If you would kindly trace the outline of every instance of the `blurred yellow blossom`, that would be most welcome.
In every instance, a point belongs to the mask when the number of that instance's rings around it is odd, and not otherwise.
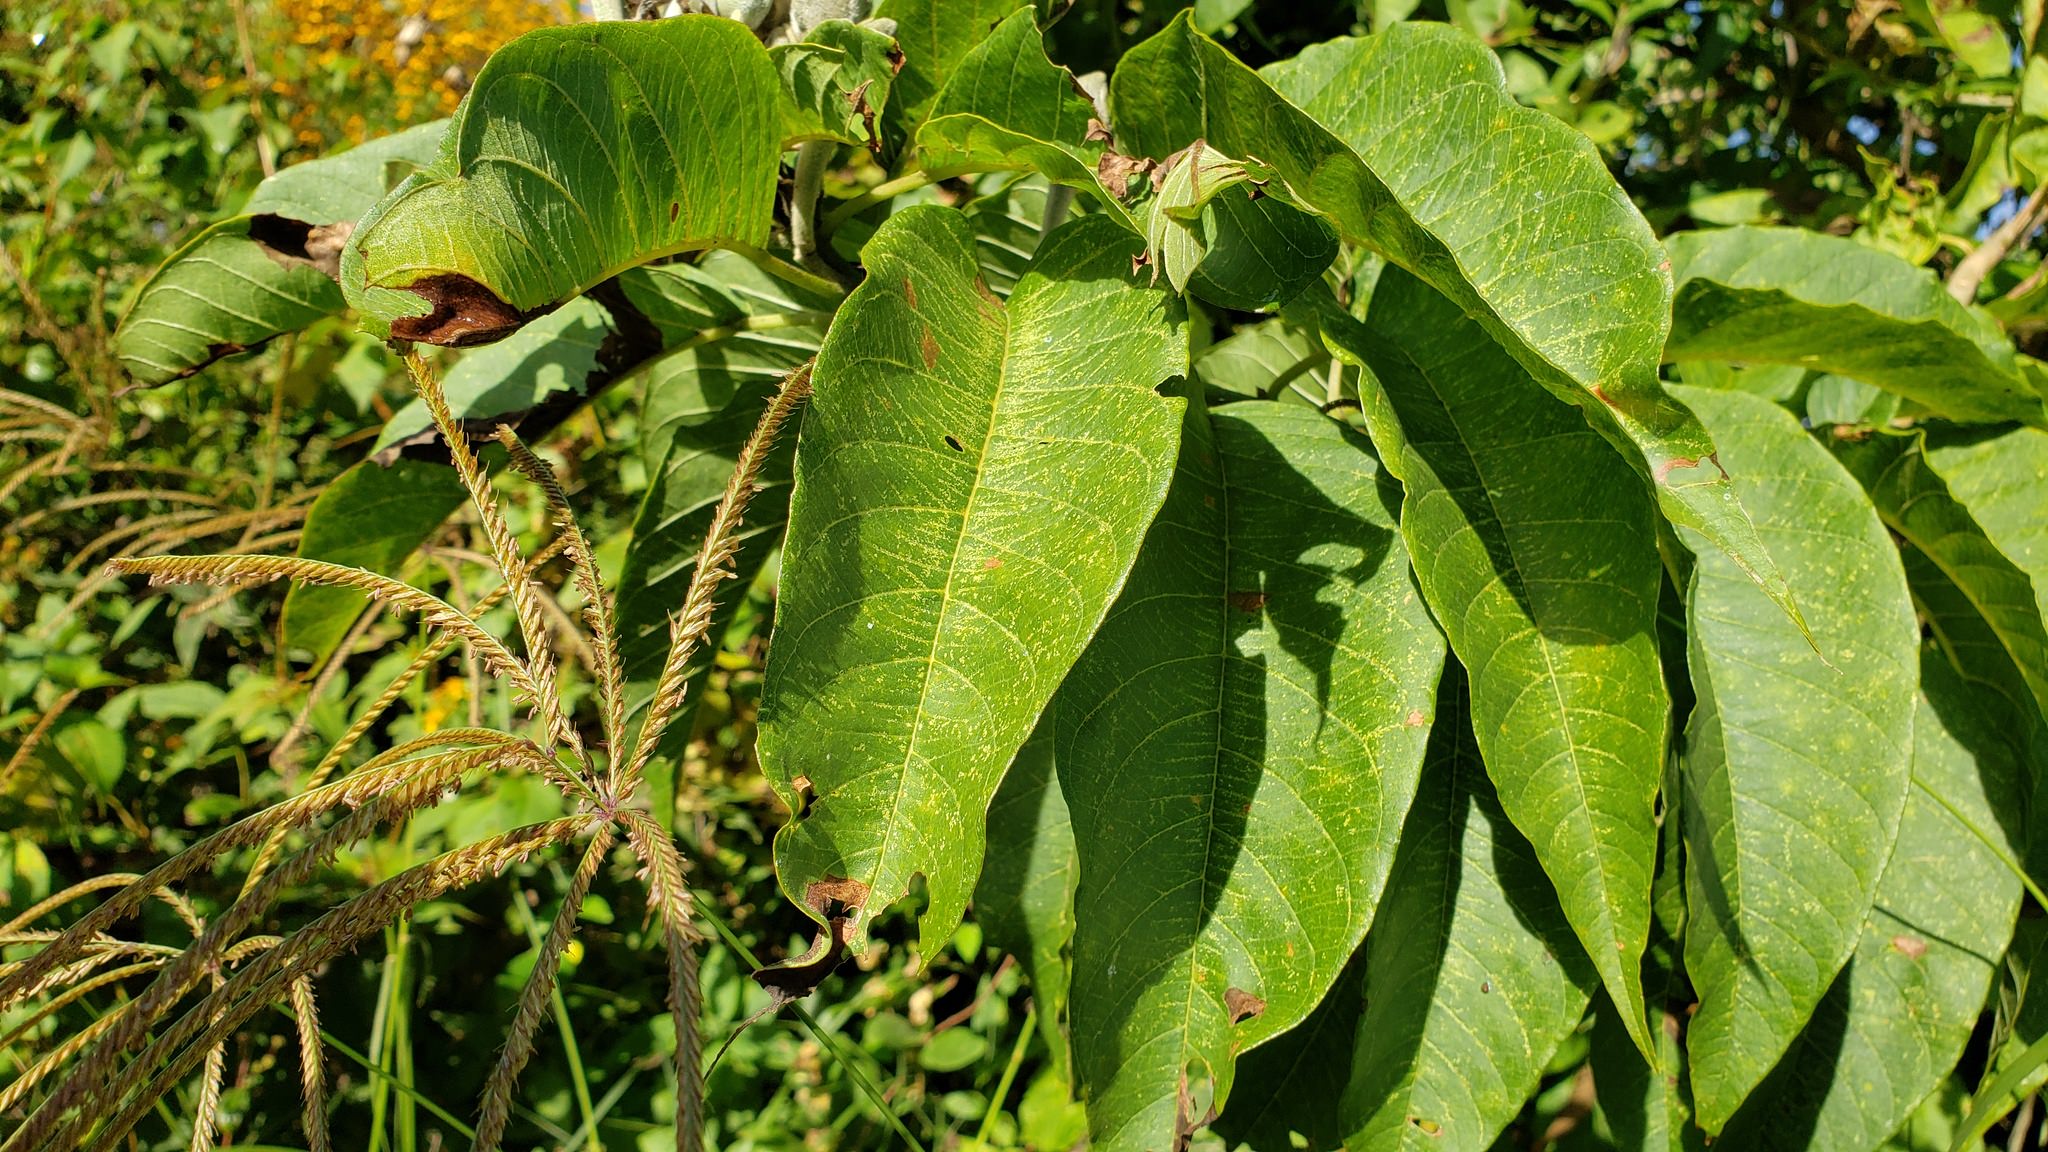
[[[341,133],[353,144],[369,133],[452,113],[482,63],[498,46],[536,28],[572,20],[577,16],[573,0],[275,0],[274,13],[284,26],[279,31],[308,56],[304,67],[294,71],[309,78],[359,74],[365,88],[389,86],[389,104],[364,111],[335,108],[310,91],[299,98],[291,125],[300,144],[317,147],[324,143],[322,127],[339,115]]]

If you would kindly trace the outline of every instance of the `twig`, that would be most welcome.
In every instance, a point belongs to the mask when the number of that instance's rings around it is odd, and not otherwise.
[[[1957,264],[1947,280],[1947,290],[1953,298],[1967,305],[1974,302],[1979,288],[1990,272],[2048,216],[2048,181],[2032,192],[2025,202],[1978,246]]]

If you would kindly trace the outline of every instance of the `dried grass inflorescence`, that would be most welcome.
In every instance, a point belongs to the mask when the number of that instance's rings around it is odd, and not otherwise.
[[[187,1076],[200,1076],[189,1147],[204,1152],[214,1146],[228,1039],[256,1013],[277,1006],[293,1017],[299,1042],[306,1145],[315,1152],[330,1147],[315,982],[321,967],[426,901],[498,874],[533,853],[583,844],[576,870],[523,991],[483,1098],[473,1149],[490,1152],[500,1146],[518,1083],[590,887],[619,843],[636,859],[665,949],[677,1038],[678,1149],[695,1150],[702,1133],[697,951],[702,942],[682,857],[665,822],[632,805],[641,778],[685,697],[684,669],[706,637],[717,587],[728,576],[743,517],[768,451],[811,387],[808,363],[789,374],[740,456],[671,629],[671,646],[653,701],[630,745],[611,599],[599,580],[589,546],[554,471],[504,426],[495,431],[515,470],[540,487],[561,535],[534,556],[522,555],[477,454],[448,408],[435,373],[415,356],[407,359],[469,494],[501,586],[467,611],[392,577],[316,561],[265,555],[165,556],[116,559],[108,574],[229,587],[283,579],[358,589],[384,609],[414,613],[430,632],[422,651],[325,752],[295,795],[220,831],[142,875],[101,876],[59,892],[0,926],[0,946],[36,949],[0,966],[0,1008],[36,1001],[17,1035],[95,990],[149,981],[0,1088],[0,1111],[28,1110],[0,1150],[126,1147],[130,1130]],[[302,926],[271,935],[256,931],[276,904],[344,850],[391,829],[489,773],[538,774],[570,801],[574,815],[509,831],[429,859],[343,902]],[[506,683],[531,711],[525,733],[473,727],[440,729],[345,766],[411,684],[459,645]],[[537,578],[544,564],[565,555],[584,605],[582,651],[597,688],[597,738],[587,740],[563,700],[548,622],[560,613]],[[208,921],[195,912],[180,887],[244,853],[248,856],[239,895]],[[183,947],[127,940],[113,932],[152,899],[170,904],[192,935]],[[501,598],[510,600],[520,635],[518,652],[478,622]],[[35,925],[81,897],[111,889],[114,893],[60,932]]]

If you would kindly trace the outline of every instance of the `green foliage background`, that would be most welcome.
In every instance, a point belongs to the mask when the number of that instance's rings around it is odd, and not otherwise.
[[[131,391],[111,333],[156,266],[215,220],[241,212],[269,162],[280,166],[398,128],[396,82],[370,50],[326,57],[299,44],[287,9],[62,0],[0,13],[0,387],[19,397],[0,417],[0,919],[85,876],[137,871],[292,790],[298,774],[417,650],[410,624],[372,617],[336,676],[315,680],[316,654],[344,640],[339,626],[297,632],[282,591],[149,590],[96,580],[115,549],[291,551],[307,508],[374,450],[400,450],[408,392],[394,358],[338,315],[159,390]],[[1882,425],[1914,391],[1971,379],[1995,418],[2018,350],[2048,356],[2048,275],[2030,235],[1985,269],[1964,260],[2010,221],[2038,223],[2048,175],[2048,57],[2034,55],[2040,5],[1716,0],[1297,3],[1200,0],[1194,20],[1255,68],[1337,35],[1413,20],[1457,24],[1499,52],[1514,97],[1584,134],[1657,233],[1779,224],[1851,239],[1946,277],[1982,276],[1974,298],[1998,324],[1971,337],[1953,329],[1928,379],[1868,388],[1871,347],[1845,337],[1839,362],[1752,368],[1745,390],[1787,403],[1814,427]],[[898,907],[822,990],[817,1034],[784,1017],[739,1034],[707,1087],[720,1147],[886,1148],[899,1139],[857,1082],[876,1084],[928,1147],[1069,1147],[1085,1134],[1065,1060],[1030,1028],[1029,976],[1051,967],[1014,926],[970,920],[913,970],[914,916]],[[339,1145],[414,1150],[462,1138],[441,1112],[467,1115],[564,878],[560,863],[537,862],[413,916],[322,979]],[[705,958],[706,1032],[722,1037],[766,1003],[737,947],[765,959],[801,952],[812,924],[777,888],[769,840],[789,813],[758,770],[753,751],[774,572],[733,600],[696,725],[652,790],[699,863],[693,879],[734,934]],[[675,1117],[661,974],[629,866],[601,874],[561,991],[568,1032],[548,1034],[524,1083],[515,1133],[533,1147],[581,1147],[593,1105],[605,1146],[664,1147]],[[608,572],[644,589],[665,575],[625,556],[629,529],[717,441],[715,372],[687,349],[653,366],[675,410],[643,408],[627,386],[536,430],[572,485]],[[1571,1031],[1498,1146],[1594,1150],[1664,1117],[1659,1086],[1601,1072],[1602,1053],[1627,1047],[1598,1029]],[[508,778],[350,853],[281,912],[293,916],[487,831],[559,814],[560,800],[528,780]],[[1445,838],[1403,849],[1381,914],[1423,929],[1433,910],[1397,902],[1403,877],[1491,851],[1505,818],[1475,776],[1475,751],[1438,737],[1427,756],[1444,770],[1416,807],[1445,815]],[[231,1048],[222,1124],[234,1146],[294,1146],[299,1112],[289,1020],[268,1015]],[[2006,997],[1894,1147],[1946,1148],[1962,1104],[2042,1002],[2021,994],[2044,933],[2031,905],[1998,986]],[[1776,233],[1729,232],[1718,252],[1680,242],[1677,275],[1724,316],[1781,305],[1704,270],[1774,260],[1823,307],[1865,273]],[[452,393],[465,371],[520,384],[496,413],[578,384],[597,352],[596,320],[571,306],[544,321],[565,342],[450,355]],[[1049,30],[1052,59],[1078,73],[1109,66],[1169,22],[1172,5],[1077,0]],[[1917,456],[1848,444],[1840,456],[1871,489],[1889,530],[1933,556],[1949,537]],[[818,308],[772,280],[725,294],[676,272],[635,286],[665,334],[736,324],[767,308]],[[512,702],[458,658],[411,690],[391,739],[478,720],[509,726]],[[460,604],[483,591],[448,562],[479,546],[463,520],[439,529],[407,575]],[[89,997],[0,1046],[0,1084],[104,1009],[114,992]],[[1228,390],[1230,364],[1300,358],[1283,330],[1245,325],[1203,381]],[[819,343],[816,327],[743,340],[745,364],[785,369]],[[142,1131],[145,1146],[186,1147],[192,1101],[174,1097]],[[1575,970],[1555,1015],[1571,1030],[1606,974]],[[1674,359],[1713,359],[1738,326],[1676,333]],[[1426,557],[1461,525],[1418,516],[1404,524],[1409,552]],[[1637,615],[1651,629],[1684,615],[1647,572]],[[390,521],[368,516],[328,530],[373,558]],[[515,529],[538,539],[547,514],[537,497],[505,489]],[[914,69],[898,76],[884,131],[900,107],[936,94]],[[1960,309],[1934,291],[1896,306],[1945,323]],[[1910,805],[1897,819],[1938,845],[1941,813]],[[453,508],[460,497],[438,465],[406,461]],[[1507,915],[1516,893],[1470,892],[1479,913]],[[1708,426],[1760,416],[1701,397]],[[1041,191],[987,207],[1032,222]],[[1240,1068],[1240,1094],[1279,1072],[1252,1058]],[[1224,1142],[1256,1133],[1256,1116],[1197,1138]],[[703,529],[679,506],[678,558]],[[1397,993],[1369,993],[1365,1013],[1398,1013]],[[159,909],[144,930],[173,939],[178,927]],[[1730,598],[1753,592],[1739,574],[1717,573]],[[1571,924],[1541,925],[1569,953]],[[1412,500],[1428,487],[1401,469]]]

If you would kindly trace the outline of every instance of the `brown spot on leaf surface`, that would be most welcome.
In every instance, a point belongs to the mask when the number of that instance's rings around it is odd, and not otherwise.
[[[920,344],[920,353],[924,366],[927,371],[934,369],[939,357],[939,346],[930,329],[926,328],[921,331]]]
[[[536,317],[552,310],[552,306],[528,311],[519,310],[476,281],[458,273],[439,273],[422,278],[405,288],[432,306],[426,315],[400,318],[392,323],[393,339],[463,348],[497,341]]]
[[[1234,609],[1248,613],[1261,611],[1267,602],[1267,595],[1260,591],[1244,591],[1229,594],[1228,599]]]
[[[909,307],[914,310],[919,307],[919,300],[912,279],[907,276],[902,279],[902,287],[905,300]]]
[[[1918,960],[1926,954],[1929,946],[1925,940],[1915,936],[1901,934],[1892,938],[1891,946],[1900,953],[1913,960]]]
[[[1230,1021],[1233,1025],[1258,1016],[1263,1013],[1267,1005],[1265,1000],[1246,991],[1235,987],[1228,987],[1225,993],[1225,1005]]]

